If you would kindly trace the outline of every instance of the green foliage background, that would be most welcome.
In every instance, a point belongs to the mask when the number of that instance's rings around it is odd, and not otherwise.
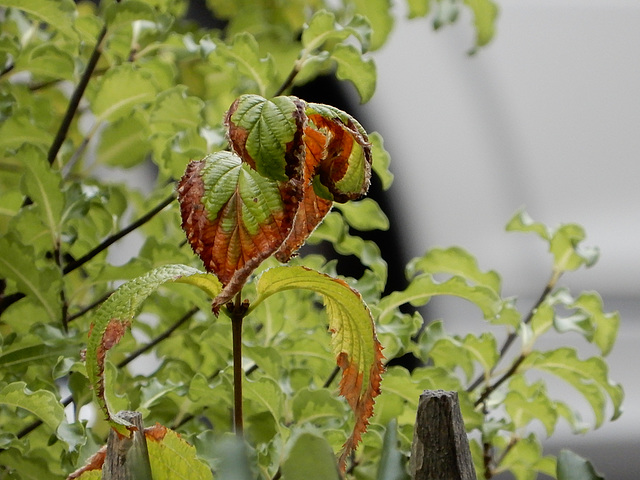
[[[186,19],[187,1],[153,0],[102,1],[97,5],[69,0],[0,0],[0,295],[0,479],[66,478],[105,442],[109,426],[98,418],[85,419],[95,407],[81,356],[95,309],[121,283],[169,262],[201,267],[185,242],[172,192],[188,161],[227,147],[221,119],[232,101],[244,92],[270,96],[329,72],[353,84],[363,103],[374,95],[376,74],[372,52],[383,45],[393,28],[389,0],[207,1],[208,6],[225,24],[219,29],[205,29]],[[618,314],[605,312],[597,292],[572,293],[558,285],[563,273],[594,264],[598,252],[583,247],[584,233],[577,224],[551,229],[518,211],[507,230],[533,233],[548,243],[551,256],[550,280],[533,310],[520,313],[514,298],[502,298],[499,274],[481,270],[472,255],[460,248],[434,249],[407,265],[408,288],[383,296],[388,269],[377,245],[358,236],[357,231],[388,228],[388,219],[372,199],[337,207],[317,230],[309,243],[329,242],[338,254],[357,256],[365,268],[362,277],[346,279],[363,294],[373,313],[387,360],[411,352],[426,365],[411,371],[399,366],[387,368],[371,425],[348,473],[350,479],[405,478],[418,398],[423,389],[458,390],[479,479],[510,471],[520,480],[535,478],[538,471],[571,479],[562,462],[577,462],[574,456],[546,457],[530,425],[541,425],[549,436],[562,420],[579,432],[619,416],[623,389],[609,379],[605,357],[613,346],[619,322]],[[284,291],[261,303],[247,320],[244,335],[245,373],[245,416],[251,472],[232,473],[226,439],[231,427],[231,334],[228,319],[211,317],[207,295],[186,285],[171,285],[152,292],[133,328],[109,356],[107,389],[113,408],[142,411],[147,424],[158,422],[176,430],[196,448],[197,456],[221,478],[233,474],[262,478],[310,478],[307,472],[323,472],[323,478],[337,478],[332,455],[345,440],[352,422],[347,404],[335,395],[334,364],[318,294],[303,290]],[[434,295],[457,295],[479,306],[479,320],[503,327],[504,334],[457,337],[446,333],[444,321],[425,325],[419,313],[403,313],[404,305],[422,306]],[[455,21],[460,10],[470,10],[478,36],[472,51],[490,41],[498,8],[489,0],[408,0],[410,17],[428,17],[436,29]],[[592,421],[585,423],[573,406],[549,396],[544,377],[530,372],[556,375],[581,393],[590,405]],[[585,358],[573,348],[537,351],[539,336],[575,332],[599,348],[601,355]],[[374,171],[385,189],[393,182],[381,136],[373,133]],[[116,263],[117,240],[130,234],[141,242],[137,254],[125,264]],[[131,178],[156,171],[151,194],[109,178],[115,172]],[[336,275],[336,262],[311,253],[292,262]],[[153,372],[145,372],[139,359],[153,362]],[[306,454],[311,448],[319,454],[309,461]]]

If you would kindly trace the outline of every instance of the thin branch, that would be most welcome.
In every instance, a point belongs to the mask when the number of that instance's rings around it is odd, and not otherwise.
[[[83,265],[114,243],[152,219],[152,218],[175,200],[175,196],[171,194],[156,207],[122,230],[104,240],[103,242],[82,257],[66,265],[63,271],[63,274],[67,274]]]
[[[235,296],[235,303],[229,306],[232,329],[233,372],[234,410],[234,425],[236,436],[243,437],[243,420],[242,387],[243,372],[242,365],[242,328],[243,320],[247,312],[248,303],[243,303],[241,297],[241,291]]]
[[[297,60],[292,69],[283,83],[276,91],[273,96],[277,96],[281,95],[289,88],[293,85],[293,82],[300,71],[300,62]]]
[[[492,385],[486,387],[483,391],[478,399],[474,403],[475,407],[485,401],[487,397],[516,372],[521,363],[525,360],[527,355],[521,353],[506,372]]]
[[[90,57],[86,68],[77,86],[72,95],[64,117],[48,153],[48,161],[51,166],[53,164],[62,145],[67,136],[70,127],[80,102],[97,64],[101,54],[101,45],[107,33],[106,24],[99,33],[94,49]]]
[[[538,299],[529,311],[526,318],[521,322],[526,325],[531,322],[532,319],[537,310],[554,288],[560,276],[559,274],[554,274],[545,287]],[[496,365],[504,358],[507,352],[517,337],[517,332],[514,331],[509,334],[506,339],[499,352],[499,356]],[[476,379],[466,390],[467,392],[471,392],[481,385],[486,378],[484,374],[480,374]],[[495,365],[490,372],[491,374],[495,369]]]
[[[323,385],[323,388],[328,388],[334,380],[338,374],[340,370],[341,369],[337,366],[336,366],[328,378]]]

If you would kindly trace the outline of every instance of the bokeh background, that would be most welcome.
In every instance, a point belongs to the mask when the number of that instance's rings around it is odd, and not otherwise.
[[[499,0],[500,10],[495,40],[472,57],[467,55],[474,43],[472,19],[465,11],[455,24],[435,33],[428,22],[404,20],[403,2],[396,2],[399,18],[388,45],[375,54],[378,70],[378,85],[373,101],[355,111],[369,129],[381,131],[390,154],[396,179],[387,196],[402,260],[423,254],[428,247],[459,245],[476,255],[482,269],[495,269],[502,274],[504,295],[517,295],[522,310],[533,304],[549,278],[551,260],[542,241],[534,236],[504,232],[504,225],[519,208],[525,208],[533,218],[554,227],[562,223],[578,223],[587,230],[587,244],[601,248],[600,262],[589,269],[566,275],[563,281],[576,295],[583,290],[598,290],[608,311],[618,310],[622,318],[618,341],[609,357],[612,378],[624,385],[626,396],[622,418],[584,436],[575,436],[562,426],[544,445],[550,453],[566,447],[592,460],[597,470],[608,479],[637,479],[640,471],[640,158],[640,2],[628,0]],[[462,302],[433,301],[424,312],[429,319],[443,318],[448,330],[461,333],[483,329],[479,314]],[[566,334],[542,348],[559,346],[558,342],[577,345],[584,356],[597,353],[576,335]],[[556,386],[556,392],[581,407],[586,421],[592,421],[587,404],[568,387]]]

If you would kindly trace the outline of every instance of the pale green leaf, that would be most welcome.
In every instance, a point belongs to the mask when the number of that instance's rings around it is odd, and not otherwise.
[[[226,61],[231,63],[237,71],[249,78],[257,85],[257,93],[263,96],[267,96],[267,88],[273,80],[275,76],[275,67],[274,60],[269,56],[262,56],[258,43],[252,34],[246,32],[235,34],[230,45],[220,42],[216,42],[216,49],[210,54],[214,57],[218,56]]]
[[[0,0],[0,6],[19,8],[34,17],[56,29],[66,36],[75,38],[77,35],[72,26],[76,11],[76,7],[73,0]]]
[[[25,173],[23,177],[23,186],[26,193],[40,209],[42,220],[50,232],[52,240],[52,248],[57,247],[59,235],[61,219],[65,201],[63,192],[61,190],[62,177],[58,171],[51,168],[46,160],[44,152],[38,148],[30,145],[25,145],[16,153],[25,169]]]
[[[572,271],[584,265],[589,267],[596,263],[599,253],[598,248],[585,247],[580,244],[586,237],[584,230],[581,226],[573,224],[567,224],[559,227],[553,234],[550,240],[550,251],[554,257],[554,268],[558,271]]]
[[[33,249],[17,242],[8,236],[0,237],[0,275],[15,281],[19,291],[31,297],[43,307],[50,320],[58,319],[60,314],[60,301],[59,292],[61,285],[61,270],[53,265],[41,269],[35,265],[33,260],[34,256]]]
[[[137,106],[153,102],[156,97],[156,89],[150,76],[138,69],[132,63],[126,63],[109,69],[100,82],[97,92],[91,102],[91,107],[98,121],[113,121],[125,117]]]
[[[332,50],[331,57],[336,61],[338,66],[336,73],[337,78],[341,80],[347,80],[353,83],[360,96],[360,102],[365,103],[371,99],[375,91],[377,74],[375,64],[372,59],[363,57],[362,53],[358,49],[352,45],[337,44]]]
[[[446,249],[440,248],[434,248],[430,250],[422,257],[415,258],[409,262],[406,269],[408,278],[413,277],[420,272],[433,274],[444,273],[459,276],[474,284],[488,288],[497,294],[500,294],[501,284],[501,280],[499,275],[494,271],[490,271],[484,272],[479,269],[476,259],[467,251],[459,247],[451,247]]]
[[[531,232],[535,233],[545,240],[550,241],[552,234],[551,230],[542,223],[534,221],[525,210],[519,210],[506,225],[506,231]]]
[[[350,226],[360,231],[379,230],[388,230],[389,226],[389,220],[376,201],[370,198],[366,198],[359,201],[352,201],[341,204],[335,204],[335,207],[340,210],[345,219]]]
[[[53,44],[45,43],[37,46],[31,49],[22,51],[21,55],[17,58],[14,71],[28,71],[37,76],[45,77],[48,79],[58,79],[73,80],[74,76],[75,63],[72,55],[68,52]]]
[[[581,393],[589,403],[594,413],[596,427],[600,426],[604,420],[607,406],[607,397],[613,406],[612,420],[616,419],[622,413],[621,406],[624,395],[622,387],[608,378],[608,367],[605,361],[600,357],[593,357],[581,361],[577,356],[575,349],[567,347],[563,347],[549,352],[532,352],[521,365],[522,369],[534,368],[554,374],[568,383]]]
[[[368,136],[372,146],[372,155],[373,159],[372,168],[380,180],[382,185],[382,190],[388,190],[393,182],[394,177],[393,173],[389,170],[390,160],[390,155],[384,148],[382,136],[377,132],[373,132]]]
[[[597,473],[590,462],[570,450],[563,449],[560,452],[557,459],[557,467],[556,474],[558,480],[604,480],[604,478]]]
[[[430,11],[430,0],[406,0],[409,8],[408,18],[413,18],[424,17],[428,15]]]
[[[294,417],[299,425],[305,422],[316,424],[325,419],[343,418],[345,411],[343,403],[338,400],[329,389],[325,388],[319,389],[312,389],[307,387],[297,391],[293,396],[291,406]]]
[[[288,451],[282,467],[283,477],[289,480],[308,480],[314,478],[332,480],[339,480],[341,477],[331,448],[326,439],[318,433],[311,431],[298,431],[293,434],[287,449]]]
[[[474,22],[476,30],[476,46],[479,47],[486,45],[493,37],[495,32],[495,24],[498,14],[498,6],[491,0],[464,0],[464,3],[472,10],[474,17]]]
[[[97,161],[110,166],[117,166],[125,168],[129,168],[138,165],[144,160],[150,149],[148,128],[148,124],[142,116],[133,111],[133,114],[108,124],[101,133],[99,143],[97,149]]]
[[[268,412],[273,418],[275,423],[279,428],[283,409],[284,399],[284,394],[281,388],[275,380],[267,377],[263,377],[254,381],[244,378],[243,383],[243,397],[245,401],[253,402],[254,404],[250,409],[253,413]]]
[[[19,112],[4,120],[0,125],[0,152],[10,149],[16,149],[25,145],[47,147],[53,139],[53,135],[49,132],[33,124],[27,113],[23,112]]]
[[[151,110],[151,115],[149,121],[150,127],[154,133],[161,132],[171,134],[175,134],[177,130],[196,129],[201,125],[203,120],[202,113],[204,106],[204,102],[199,98],[187,94],[187,88],[183,85],[179,85],[159,94]]]
[[[136,0],[129,0],[125,2],[116,2],[110,3],[106,9],[105,15],[107,26],[112,30],[119,27],[130,26],[135,21],[144,20],[152,22],[156,21],[156,14],[152,6],[147,2]]]
[[[367,18],[371,26],[372,32],[370,50],[376,50],[385,44],[394,24],[394,18],[391,12],[391,0],[355,0],[356,12]]]
[[[53,393],[47,390],[43,390],[31,391],[25,382],[15,382],[5,386],[0,392],[0,404],[5,405],[9,407],[20,408],[28,411],[37,417],[52,430],[55,431],[64,419],[64,410],[62,405]]]
[[[595,292],[585,292],[580,295],[570,307],[584,313],[588,318],[591,328],[587,336],[588,340],[596,344],[600,349],[603,355],[607,355],[611,351],[616,339],[620,323],[620,316],[618,312],[610,313],[605,313],[603,309],[603,305],[601,297]]]
[[[414,306],[421,306],[425,304],[435,295],[448,295],[460,297],[476,305],[482,312],[485,319],[495,324],[504,324],[516,327],[520,322],[520,315],[510,300],[502,300],[493,289],[480,285],[470,286],[463,277],[454,276],[442,283],[436,282],[430,274],[420,274],[413,279],[405,290],[393,292],[382,300],[378,306],[381,318],[388,315],[399,305],[409,303]]]
[[[555,403],[548,396],[544,382],[537,382],[532,385],[527,385],[523,375],[515,375],[509,383],[509,390],[503,402],[506,411],[514,425],[518,429],[522,429],[534,420],[539,420],[544,426],[546,431],[549,436],[553,433],[558,419],[558,414]]]

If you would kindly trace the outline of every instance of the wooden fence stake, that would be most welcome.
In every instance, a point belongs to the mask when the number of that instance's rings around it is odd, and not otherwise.
[[[426,390],[420,397],[415,426],[410,465],[412,480],[476,480],[474,465],[471,456],[468,440],[460,410],[457,392],[437,390]]]
[[[108,437],[106,458],[103,467],[102,480],[152,480],[151,470],[141,413],[130,411],[122,411],[115,414],[137,427],[130,438],[122,436],[112,429]]]

